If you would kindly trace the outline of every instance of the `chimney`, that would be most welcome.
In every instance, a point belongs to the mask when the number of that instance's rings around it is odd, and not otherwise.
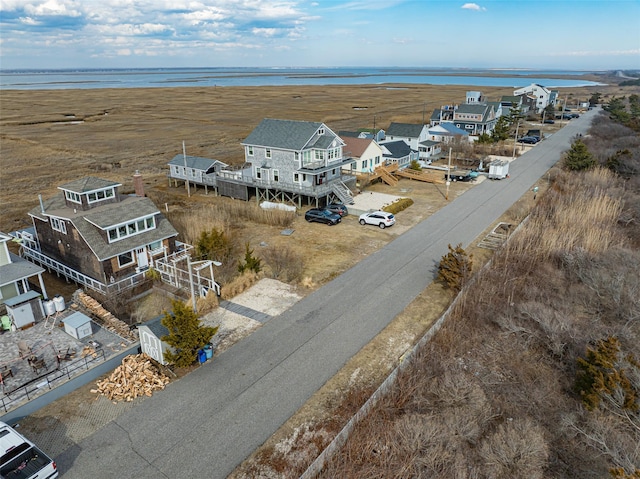
[[[137,169],[135,173],[133,176],[133,180],[135,195],[141,197],[145,197],[142,176]]]
[[[45,212],[44,201],[43,203],[42,195],[40,194],[38,194],[39,201],[40,205],[41,213],[44,214]]]

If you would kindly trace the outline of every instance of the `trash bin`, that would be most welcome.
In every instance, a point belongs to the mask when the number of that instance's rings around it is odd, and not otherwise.
[[[197,354],[198,356],[198,362],[201,364],[205,363],[207,359],[206,353],[203,349],[199,349]]]
[[[212,358],[213,354],[213,349],[211,344],[206,344],[208,345],[204,346],[204,350],[206,355],[206,358],[207,360]]]

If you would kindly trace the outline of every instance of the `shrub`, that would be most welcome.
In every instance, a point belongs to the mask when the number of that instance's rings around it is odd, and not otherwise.
[[[397,201],[389,205],[382,208],[384,212],[385,211],[393,214],[397,214],[398,212],[402,211],[411,206],[415,202],[409,198],[402,198]]]
[[[253,255],[254,250],[249,248],[251,247],[247,241],[246,247],[244,263],[240,262],[238,266],[238,271],[241,273],[251,271],[255,273],[259,273],[262,270],[261,259]]]
[[[164,355],[165,359],[170,363],[178,367],[188,367],[197,361],[197,351],[209,343],[211,339],[218,331],[218,327],[210,327],[201,325],[197,314],[189,307],[180,301],[172,301],[172,312],[166,311],[160,323],[167,328],[169,333],[160,339],[172,347],[172,350],[166,351]]]
[[[575,171],[590,169],[596,166],[596,161],[592,154],[591,154],[582,140],[578,139],[572,145],[571,149],[565,154],[564,161],[564,165],[567,169]]]
[[[443,256],[439,264],[438,271],[438,279],[450,288],[455,290],[460,291],[470,276],[472,269],[472,260],[473,254],[468,254],[459,243],[454,249],[450,244],[448,245],[449,253]]]

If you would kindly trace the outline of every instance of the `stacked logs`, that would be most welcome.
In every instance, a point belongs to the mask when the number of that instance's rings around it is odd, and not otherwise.
[[[97,382],[97,389],[91,389],[92,393],[100,394],[115,402],[118,401],[132,401],[138,397],[147,396],[151,396],[154,391],[162,389],[169,383],[169,378],[160,372],[146,353],[126,356],[122,361],[122,364],[117,368],[105,379]]]
[[[124,322],[115,317],[115,316],[104,308],[100,303],[90,296],[79,290],[76,293],[77,300],[81,305],[92,313],[95,317],[99,318],[100,324],[108,330],[124,338],[129,339],[134,341],[137,340],[136,333],[130,330],[129,326]]]

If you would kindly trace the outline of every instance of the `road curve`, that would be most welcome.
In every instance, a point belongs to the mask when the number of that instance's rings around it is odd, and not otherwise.
[[[197,477],[224,478],[266,440],[354,355],[395,318],[433,279],[436,265],[451,243],[468,245],[538,181],[556,163],[578,133],[584,134],[597,110],[593,110],[570,122],[557,133],[534,147],[510,165],[510,178],[502,181],[483,181],[337,278],[305,298],[217,357],[215,361],[200,368],[144,401],[56,458],[64,479],[157,478]]]

